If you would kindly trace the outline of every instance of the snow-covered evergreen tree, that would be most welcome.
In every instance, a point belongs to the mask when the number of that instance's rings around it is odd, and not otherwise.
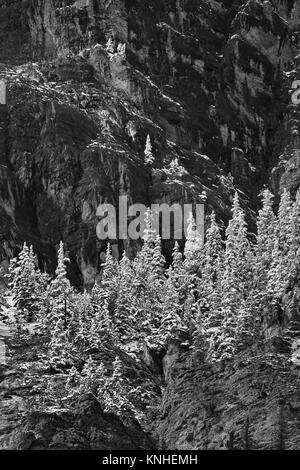
[[[64,329],[67,329],[69,323],[72,316],[72,312],[74,296],[74,291],[67,277],[67,270],[66,265],[69,261],[69,259],[65,257],[63,241],[62,243],[61,241],[58,252],[58,261],[55,273],[55,278],[51,281],[49,290],[50,304],[50,310],[47,319],[47,323],[50,330],[58,323],[64,325]]]
[[[197,271],[201,264],[202,256],[203,245],[204,241],[201,235],[196,226],[195,220],[192,214],[190,214],[188,221],[187,233],[184,253],[186,269],[192,273]]]
[[[87,340],[90,347],[100,349],[109,347],[113,344],[117,345],[118,341],[116,327],[112,318],[111,317],[108,306],[108,301],[105,299],[103,304],[98,306],[93,317],[90,330],[87,334]]]
[[[123,418],[125,412],[134,414],[134,407],[128,398],[128,397],[132,391],[129,381],[125,377],[123,371],[124,367],[123,363],[117,355],[113,363],[113,371],[112,375],[102,382],[98,389],[98,399],[104,406],[104,411],[108,413],[113,413]]]
[[[168,271],[168,277],[177,291],[180,304],[184,303],[187,297],[188,293],[189,282],[183,258],[178,242],[176,241],[173,251],[172,258],[172,265]]]
[[[164,292],[162,308],[163,308],[163,314],[158,333],[162,344],[166,344],[171,340],[179,339],[185,329],[182,318],[183,314],[183,309],[180,303],[179,294],[172,280],[172,268],[170,268],[168,274],[167,279],[164,285]]]
[[[151,166],[149,167],[153,166],[153,165],[155,161],[152,150],[152,147],[150,135],[148,134],[147,136],[145,149],[144,154],[145,161],[146,165]]]
[[[257,237],[255,251],[256,256],[255,271],[255,287],[258,294],[263,293],[266,289],[268,278],[268,272],[271,266],[275,241],[278,234],[278,228],[277,219],[274,213],[273,206],[273,194],[268,190],[263,191],[263,208],[259,211],[257,221]]]
[[[12,297],[12,302],[16,308],[15,313],[15,319],[18,324],[34,321],[42,309],[44,300],[44,292],[46,288],[45,283],[45,278],[37,267],[35,257],[32,246],[29,248],[25,242],[23,248],[17,259],[12,260],[9,267],[9,271],[7,276],[8,280],[9,288],[8,296]]]
[[[116,304],[116,309],[114,319],[115,328],[122,343],[127,343],[132,342],[138,335],[139,328],[137,323],[140,319],[137,314],[136,300],[133,287],[135,274],[130,261],[125,251],[119,265],[119,282],[117,299]]]
[[[293,237],[295,224],[294,223],[294,206],[288,191],[284,190],[281,196],[278,213],[278,228],[272,252],[272,257],[270,267],[268,273],[268,281],[267,290],[269,297],[274,304],[277,304],[281,299],[290,283],[295,264],[295,255]]]
[[[251,250],[247,235],[247,229],[244,212],[240,206],[238,194],[236,192],[233,203],[233,214],[226,231],[225,255],[224,260],[224,270],[222,282],[222,295],[221,304],[222,326],[218,354],[220,359],[228,359],[233,356],[236,346],[236,331],[239,309],[241,302],[247,299],[247,295],[252,282],[251,261]]]
[[[113,257],[111,247],[109,243],[106,250],[105,261],[102,267],[102,273],[101,280],[100,284],[96,283],[93,290],[92,297],[96,309],[97,304],[100,308],[106,301],[110,312],[113,313],[115,309],[117,296],[118,284],[118,264],[117,260]]]
[[[214,212],[210,215],[210,225],[207,231],[205,244],[203,248],[201,275],[201,279],[199,287],[199,299],[198,304],[200,311],[198,317],[199,325],[197,325],[200,335],[199,344],[203,343],[205,337],[206,354],[211,360],[215,360],[215,350],[217,339],[221,333],[223,317],[221,312],[222,294],[222,280],[224,272],[224,247],[221,234],[221,230],[216,221],[216,216]]]
[[[62,368],[66,366],[71,364],[70,345],[68,339],[67,332],[65,328],[64,322],[62,318],[59,318],[56,323],[54,327],[51,331],[51,339],[49,345],[49,360],[51,365],[55,368]]]
[[[290,251],[290,259],[294,261],[291,267],[291,278],[293,282],[296,279],[300,272],[300,188],[296,194],[295,200],[293,204],[292,215],[292,231]]]

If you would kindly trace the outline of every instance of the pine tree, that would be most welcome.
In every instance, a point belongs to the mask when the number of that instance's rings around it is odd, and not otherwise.
[[[144,156],[146,165],[151,166],[149,167],[153,166],[153,165],[155,161],[152,150],[152,147],[150,135],[147,135],[146,145],[145,147]]]
[[[70,346],[65,328],[63,318],[59,318],[56,323],[53,330],[51,330],[51,339],[49,345],[49,358],[51,365],[55,368],[62,368],[66,366],[71,364]]]
[[[108,244],[106,252],[105,262],[102,268],[102,275],[100,285],[94,285],[93,296],[94,302],[98,302],[100,307],[106,301],[111,314],[115,310],[117,294],[118,284],[118,263],[113,257],[111,248],[110,244]]]
[[[185,259],[185,266],[187,271],[191,274],[198,274],[201,265],[203,245],[204,241],[196,226],[196,224],[192,214],[190,214],[188,221],[187,234],[184,253]]]
[[[151,268],[150,283],[151,281],[155,282],[162,283],[164,279],[165,263],[166,262],[162,252],[161,240],[160,235],[157,235],[154,242],[153,248],[153,252],[151,262]]]
[[[300,277],[300,189],[296,192],[296,197],[293,205],[292,214],[292,231],[290,251],[290,257],[293,262],[291,266],[291,277],[293,282]]]
[[[278,213],[278,227],[279,247],[284,255],[287,255],[292,242],[293,222],[293,205],[291,199],[290,193],[285,189],[281,196]]]
[[[198,328],[200,336],[198,343],[204,343],[206,348],[206,354],[210,360],[215,360],[215,349],[217,338],[221,335],[222,323],[222,314],[221,310],[222,294],[222,281],[224,270],[224,247],[221,235],[221,231],[216,221],[215,213],[213,212],[210,217],[210,225],[206,234],[206,241],[203,249],[203,253],[199,298],[198,304],[200,311],[198,317],[199,324]]]
[[[118,293],[114,318],[115,327],[120,339],[122,343],[126,343],[134,341],[137,338],[138,328],[137,322],[139,319],[137,315],[136,301],[133,290],[134,280],[134,272],[130,261],[125,251],[119,265],[119,282]]]
[[[243,299],[238,309],[237,315],[236,332],[235,330],[236,342],[236,350],[244,349],[252,344],[255,338],[256,334],[256,325],[257,317],[255,314],[255,307],[249,298],[248,300]]]
[[[185,257],[184,264],[186,280],[186,291],[187,289],[186,303],[188,300],[188,304],[193,305],[197,302],[198,298],[200,277],[201,275],[201,269],[203,253],[203,241],[202,237],[197,228],[192,214],[191,214],[188,221],[187,235],[186,240],[184,254]],[[186,313],[188,307],[186,304],[185,309]]]
[[[257,232],[256,243],[254,251],[253,265],[254,281],[251,289],[249,285],[249,303],[243,307],[246,317],[251,307],[254,327],[254,335],[258,337],[260,334],[259,324],[262,322],[264,309],[269,303],[268,287],[270,270],[273,266],[275,250],[275,244],[278,237],[278,221],[273,209],[273,194],[268,190],[264,190],[262,194],[262,209],[259,211],[257,221]]]
[[[148,285],[148,282],[150,277],[154,279],[159,278],[162,272],[164,263],[164,259],[161,253],[161,246],[160,239],[153,227],[153,215],[150,209],[147,210],[145,218],[145,228],[143,236],[143,245],[141,251],[137,255],[134,261],[133,266],[136,273],[136,282],[145,289]]]
[[[247,238],[247,230],[244,213],[240,206],[238,195],[236,192],[234,199],[233,206],[233,216],[229,223],[226,233],[225,254],[224,262],[225,266],[222,282],[221,314],[223,318],[220,341],[218,348],[218,355],[220,359],[228,359],[233,356],[236,346],[236,332],[239,308],[241,302],[247,299],[247,294],[252,281],[251,274],[251,251],[249,242]]]
[[[169,279],[170,279],[173,285],[177,291],[180,304],[182,305],[185,301],[187,297],[189,284],[183,259],[183,256],[180,250],[178,242],[176,242],[173,250],[172,259],[172,265],[168,272]]]
[[[45,285],[45,278],[37,267],[34,253],[32,247],[28,248],[25,242],[23,248],[18,257],[18,258],[11,261],[7,277],[9,282],[9,293],[12,297],[14,306],[16,307],[16,320],[19,324],[33,321],[38,315],[43,306]]]
[[[174,158],[171,162],[169,167],[170,168],[166,170],[166,172],[170,179],[173,179],[180,178],[184,175],[185,171],[185,170],[179,163],[178,158]]]
[[[193,356],[196,360],[201,362],[209,358],[210,361],[214,361],[215,357],[214,353],[212,352],[215,345],[214,338],[211,333],[207,328],[203,320],[203,315],[199,308],[197,308],[196,312],[193,314],[194,322],[192,333],[192,346]],[[207,334],[210,333],[210,336]]]
[[[94,315],[94,310],[92,300],[90,294],[86,292],[74,294],[72,308],[72,313],[68,327],[68,331],[69,337],[73,342],[77,350],[82,351],[86,348],[89,343],[89,337],[91,333],[92,323]]]
[[[109,37],[109,38],[106,44],[106,48],[107,52],[111,53],[112,54],[114,53],[115,49],[115,42],[112,37]]]
[[[182,306],[180,305],[179,294],[172,281],[171,267],[166,281],[164,285],[164,293],[162,306],[163,314],[158,333],[160,340],[163,345],[167,344],[171,340],[178,340],[186,329],[183,324],[182,317],[183,313],[182,310]]]
[[[298,190],[293,204],[292,213],[292,229],[290,251],[290,270],[289,283],[287,286],[287,292],[290,298],[289,303],[289,321],[285,336],[292,347],[294,340],[299,338],[300,329],[299,308],[299,303],[297,293],[297,288],[300,278],[300,190]]]
[[[257,241],[255,250],[256,258],[255,272],[256,282],[256,289],[259,293],[263,293],[266,289],[268,277],[268,272],[271,266],[272,260],[272,255],[274,248],[275,241],[278,231],[277,219],[273,210],[273,194],[268,190],[263,191],[263,206],[258,215],[257,222]]]
[[[148,209],[145,220],[144,241],[141,251],[138,254],[133,263],[134,276],[133,283],[133,295],[136,300],[135,305],[135,316],[139,318],[141,332],[149,343],[157,342],[157,331],[159,327],[163,313],[162,309],[163,287],[165,278],[164,271],[165,260],[161,251],[161,241],[153,227],[153,217],[152,212]]]
[[[280,243],[278,237],[275,241],[274,246],[272,252],[272,260],[270,268],[267,274],[268,274],[267,295],[267,300],[272,302],[275,306],[280,302],[285,290],[285,272],[284,259],[282,256],[282,252],[280,248]]]
[[[134,407],[128,398],[132,392],[132,388],[129,383],[128,379],[125,378],[123,372],[124,365],[118,356],[114,359],[113,367],[113,371],[112,375],[102,382],[98,389],[98,399],[104,406],[104,411],[108,413],[113,413],[121,417],[126,413],[134,414]]]
[[[267,292],[273,304],[277,305],[286,291],[290,282],[294,264],[293,241],[294,224],[293,217],[293,204],[289,192],[284,190],[281,197],[278,213],[278,229],[272,252],[272,259],[269,271],[268,272],[268,281]]]
[[[55,274],[55,278],[51,281],[49,290],[50,306],[50,310],[47,319],[47,324],[50,330],[61,320],[65,330],[67,329],[71,318],[72,318],[72,312],[74,297],[74,291],[67,277],[66,263],[70,260],[64,256],[64,246],[61,241],[58,253],[58,262]]]
[[[87,340],[90,348],[93,349],[95,348],[99,350],[106,348],[112,345],[117,345],[118,343],[116,328],[114,323],[110,315],[107,299],[106,301],[105,299],[103,304],[99,305],[93,317],[90,330],[87,335]]]
[[[203,256],[201,274],[200,296],[204,299],[202,312],[210,316],[209,321],[214,323],[213,319],[215,311],[216,311],[221,300],[221,283],[224,270],[224,248],[220,228],[217,223],[215,213],[213,212],[210,218],[210,225],[207,231],[205,244],[203,250]]]

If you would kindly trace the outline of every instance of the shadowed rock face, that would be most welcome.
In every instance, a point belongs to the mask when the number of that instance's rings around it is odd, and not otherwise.
[[[103,404],[89,393],[83,395],[70,406],[60,405],[48,407],[45,404],[34,411],[31,408],[32,401],[38,398],[47,385],[49,377],[55,377],[57,387],[64,382],[67,376],[51,369],[45,360],[45,340],[33,335],[27,343],[17,340],[6,330],[0,326],[0,340],[5,339],[8,353],[8,360],[7,365],[0,363],[0,450],[150,450],[158,447],[158,439],[156,434],[150,435],[154,424],[145,420],[142,424],[130,413],[124,412],[122,416],[116,412],[104,410]],[[143,361],[136,361],[120,350],[125,374],[135,386],[139,386],[148,393],[152,393],[153,405],[158,404],[160,397],[160,379],[152,373]],[[101,357],[109,368],[114,357],[115,351],[108,348]]]
[[[160,432],[166,448],[188,450],[186,449],[216,450],[275,450],[280,449],[284,450],[299,449],[300,443],[299,425],[300,421],[299,383],[299,370],[288,361],[287,357],[278,355],[273,351],[268,353],[256,349],[238,356],[233,364],[224,366],[191,365],[189,358],[182,356],[173,368],[169,378],[162,405]]]
[[[0,0],[0,79],[7,83],[7,103],[0,105],[1,259],[12,256],[13,248],[25,239],[34,244],[40,255],[40,261],[52,271],[55,255],[55,248],[61,238],[65,241],[72,261],[70,276],[76,284],[92,284],[99,271],[101,252],[106,248],[96,237],[96,207],[102,202],[116,203],[120,195],[128,195],[129,201],[147,204],[154,202],[193,202],[201,200],[199,195],[206,190],[208,208],[214,207],[223,219],[228,219],[233,183],[244,193],[248,206],[256,209],[257,196],[263,185],[269,183],[277,193],[285,186],[293,190],[299,187],[298,110],[291,102],[288,92],[297,76],[299,5],[293,2],[171,0],[167,1],[101,0],[64,1],[52,0],[5,1]],[[156,161],[151,176],[142,159],[147,133],[151,136]],[[164,170],[176,156],[187,171],[183,177],[168,179]],[[112,241],[116,252],[126,249],[132,255],[137,249],[136,244]]]

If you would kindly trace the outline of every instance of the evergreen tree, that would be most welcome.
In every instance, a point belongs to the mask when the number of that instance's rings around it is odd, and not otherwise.
[[[106,48],[107,52],[111,53],[112,55],[115,51],[115,43],[114,39],[110,36],[106,44]]]
[[[185,329],[182,320],[182,306],[180,305],[179,294],[172,281],[172,271],[170,267],[167,279],[164,286],[164,292],[162,308],[163,310],[163,314],[158,333],[160,339],[162,344],[167,344],[170,340],[179,339]]]
[[[289,192],[285,189],[281,196],[278,213],[278,229],[272,252],[272,259],[269,271],[268,272],[268,283],[267,290],[269,297],[275,305],[279,303],[287,288],[290,282],[293,269],[295,263],[293,249],[293,236],[294,230],[293,209],[294,209]]]
[[[278,226],[276,217],[273,210],[273,194],[268,190],[263,191],[263,206],[258,215],[257,224],[257,241],[255,250],[256,258],[255,268],[256,286],[257,293],[263,293],[266,289],[268,277],[268,272],[271,266],[275,241],[278,233]]]
[[[144,153],[144,156],[146,165],[151,166],[149,167],[153,166],[153,165],[155,161],[152,150],[152,147],[150,135],[147,135],[146,145]]]
[[[66,263],[70,260],[64,256],[64,246],[61,241],[58,253],[58,262],[55,274],[55,278],[51,281],[49,290],[50,306],[50,310],[47,319],[47,323],[50,330],[59,322],[60,326],[62,324],[65,330],[67,329],[71,318],[72,318],[72,312],[74,297],[74,291],[67,277]]]
[[[72,313],[69,324],[68,329],[68,333],[73,342],[75,347],[80,351],[84,351],[89,343],[89,337],[91,333],[93,319],[95,314],[92,301],[90,294],[86,292],[80,293],[74,293],[72,309]]]
[[[293,262],[291,268],[291,277],[293,282],[300,277],[300,188],[296,194],[295,203],[294,201],[292,212],[292,231],[290,251],[290,258]]]
[[[189,284],[188,279],[186,273],[185,265],[183,260],[183,256],[180,250],[178,242],[176,242],[173,250],[172,259],[172,265],[168,272],[168,276],[176,290],[177,290],[178,294],[179,301],[181,305],[185,303],[188,293],[188,288]]]
[[[193,305],[197,302],[198,298],[200,277],[201,275],[201,269],[203,254],[203,239],[196,226],[194,218],[191,213],[188,221],[187,234],[184,253],[185,258],[184,263],[185,272],[186,280],[187,296],[186,298],[191,305]],[[187,311],[187,305],[184,310]]]
[[[115,327],[120,339],[122,343],[131,342],[136,339],[139,329],[137,323],[138,319],[137,312],[136,301],[133,288],[134,284],[134,272],[130,261],[125,252],[124,253],[119,265],[119,282],[118,293],[114,318]]]
[[[111,246],[112,245],[108,244],[106,252],[105,262],[102,268],[102,275],[100,285],[96,283],[93,290],[93,299],[94,305],[98,304],[100,308],[105,302],[107,302],[108,307],[111,314],[115,311],[117,295],[118,285],[118,262],[114,258],[112,254]]]
[[[229,223],[226,233],[225,254],[224,261],[225,267],[222,282],[221,314],[223,318],[220,341],[218,348],[218,355],[220,359],[228,359],[233,356],[236,346],[236,332],[239,308],[242,301],[246,300],[252,280],[251,274],[251,254],[250,245],[247,236],[247,231],[244,213],[240,206],[238,195],[236,192],[234,199],[233,206],[233,216]]]
[[[201,264],[202,256],[203,243],[204,241],[196,226],[196,224],[192,214],[190,214],[188,221],[187,234],[184,253],[185,257],[185,263],[187,271],[193,273],[197,273]]]
[[[159,236],[153,228],[153,215],[150,209],[146,212],[145,223],[145,228],[143,238],[143,246],[141,250],[138,254],[133,264],[134,269],[136,273],[136,278],[135,282],[138,282],[144,288],[149,287],[149,281],[153,280],[153,284],[162,280],[164,270],[165,260],[161,251],[161,241]]]
[[[98,389],[98,399],[104,406],[104,411],[108,413],[113,413],[123,418],[125,412],[132,414],[134,413],[134,407],[128,398],[128,397],[132,391],[128,379],[125,378],[123,372],[124,365],[118,356],[114,359],[113,367],[113,371],[112,375],[102,382]]]
[[[193,315],[194,321],[194,325],[192,333],[192,338],[193,342],[192,347],[193,355],[194,359],[201,362],[207,359],[208,355],[210,362],[215,361],[215,355],[213,349],[215,345],[214,338],[211,333],[211,332],[204,323],[203,318],[203,314],[198,307],[196,311]],[[196,308],[196,306],[193,307]]]
[[[88,344],[93,350],[94,348],[99,349],[106,348],[113,344],[117,345],[117,339],[116,328],[110,314],[107,300],[104,300],[104,303],[98,307],[93,318],[91,326],[90,331],[87,335]]]
[[[41,294],[42,294],[41,286],[42,274],[38,269],[35,262],[35,256],[32,247],[28,248],[25,242],[23,248],[17,259],[12,260],[10,264],[9,272],[7,276],[9,281],[9,287],[11,291],[17,311],[18,319],[16,319],[19,324],[29,322],[36,318],[41,308],[42,302]]]
[[[203,249],[203,253],[199,299],[198,305],[200,310],[198,316],[198,320],[197,331],[199,331],[200,337],[197,343],[205,345],[206,350],[206,354],[210,360],[215,360],[215,347],[217,342],[217,338],[221,335],[222,323],[222,313],[221,309],[222,295],[222,280],[224,272],[224,248],[220,228],[217,223],[214,211],[210,217],[210,225],[206,234],[206,241]]]
[[[166,171],[167,174],[170,179],[182,178],[182,177],[186,172],[184,168],[179,164],[178,158],[174,158],[171,162],[169,167]]]
[[[62,368],[66,366],[71,364],[70,346],[65,328],[64,322],[62,318],[59,318],[56,323],[53,330],[51,330],[51,339],[49,345],[49,358],[51,365],[55,368]]]
[[[203,254],[201,275],[200,295],[201,299],[200,303],[204,317],[207,317],[209,322],[214,324],[216,320],[216,313],[221,301],[221,289],[222,277],[224,270],[224,248],[220,228],[217,223],[215,213],[213,212],[210,217],[210,225],[207,231],[205,244],[203,250]]]

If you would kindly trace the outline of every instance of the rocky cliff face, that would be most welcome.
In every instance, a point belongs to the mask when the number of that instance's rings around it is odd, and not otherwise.
[[[129,201],[141,203],[199,201],[199,195],[206,190],[208,207],[214,207],[222,218],[227,218],[233,182],[244,194],[249,207],[256,208],[258,191],[269,181],[277,193],[284,185],[294,189],[299,185],[298,127],[297,108],[291,104],[289,90],[297,72],[299,6],[294,1],[204,1],[180,0],[139,2],[134,0],[88,1],[29,0],[25,2],[1,0],[0,5],[1,16],[0,33],[0,79],[7,84],[7,101],[0,105],[1,205],[1,256],[3,260],[25,239],[33,243],[40,254],[40,261],[53,270],[54,249],[61,238],[66,242],[72,262],[71,277],[75,283],[91,284],[99,271],[99,256],[105,248],[95,235],[97,205],[104,201],[116,203],[120,195],[128,195]],[[143,161],[143,152],[147,134],[151,135],[155,159],[155,167],[151,176]],[[166,169],[176,156],[187,171],[180,179],[168,179]],[[125,248],[132,253],[136,248],[131,244],[112,241],[116,254]]]
[[[227,450],[286,450],[299,449],[300,443],[299,423],[300,417],[299,388],[299,369],[290,362],[286,356],[277,354],[273,351],[266,352],[266,348],[239,355],[231,365],[221,366],[199,365],[190,363],[190,357],[180,355],[168,379],[168,383],[162,405],[160,432],[166,448],[176,449]]]

